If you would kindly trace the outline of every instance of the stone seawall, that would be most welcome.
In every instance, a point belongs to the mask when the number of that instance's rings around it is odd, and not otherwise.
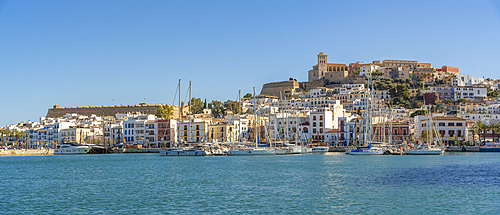
[[[53,149],[12,149],[8,150],[0,150],[0,156],[22,156],[41,155],[53,155],[54,151]]]

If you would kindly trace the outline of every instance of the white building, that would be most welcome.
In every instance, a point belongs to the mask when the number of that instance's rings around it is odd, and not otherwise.
[[[154,115],[138,115],[140,116],[130,117],[125,121],[123,123],[123,133],[124,141],[129,144],[145,144],[146,122],[149,121],[156,120]]]

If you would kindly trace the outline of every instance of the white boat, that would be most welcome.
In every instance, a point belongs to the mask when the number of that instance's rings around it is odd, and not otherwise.
[[[434,147],[430,147],[427,145],[420,145],[416,148],[405,151],[406,155],[440,155],[444,153],[444,150],[440,148]]]
[[[209,154],[205,151],[200,149],[192,148],[188,149],[180,148],[172,148],[174,149],[169,149],[160,151],[159,154],[162,156],[205,156]]]
[[[92,147],[88,146],[72,142],[73,143],[69,143],[57,144],[56,150],[55,148],[54,151],[54,155],[62,155],[81,154],[87,154],[91,148]]]
[[[291,146],[290,149],[290,154],[307,154],[308,152],[308,148],[301,146]]]
[[[358,147],[355,149],[351,149],[346,152],[347,154],[352,155],[383,155],[386,150],[378,147]]]
[[[311,153],[324,153],[328,152],[329,147],[323,146],[313,146],[311,150]]]
[[[432,118],[432,114],[430,110],[430,109],[426,112],[428,112],[426,122],[426,140],[422,143],[417,146],[417,147],[410,149],[405,152],[406,155],[440,155],[444,153],[444,149],[440,147],[441,143],[440,135],[438,133]],[[435,146],[430,146],[432,145],[428,143],[435,143]],[[436,138],[433,137],[435,136]],[[437,139],[437,144],[436,142]]]
[[[275,155],[275,149],[254,148],[242,148],[238,149],[229,150],[226,154],[230,156],[245,155]]]

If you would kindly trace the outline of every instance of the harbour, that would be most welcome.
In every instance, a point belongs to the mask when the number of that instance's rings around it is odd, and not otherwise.
[[[114,213],[144,213],[148,214],[167,213],[197,214],[202,213],[251,213],[324,214],[340,213],[344,214],[375,213],[445,214],[498,213],[497,198],[500,192],[497,188],[500,184],[500,153],[448,153],[443,156],[352,156],[342,153],[329,153],[280,156],[231,156],[171,157],[150,153],[130,153],[71,155],[1,157],[0,161],[2,166],[0,193],[0,208],[6,213]]]

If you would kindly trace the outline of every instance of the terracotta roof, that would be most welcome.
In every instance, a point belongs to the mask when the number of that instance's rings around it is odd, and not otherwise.
[[[432,118],[435,120],[461,120],[465,121],[467,120],[457,117],[449,117],[437,116]]]

